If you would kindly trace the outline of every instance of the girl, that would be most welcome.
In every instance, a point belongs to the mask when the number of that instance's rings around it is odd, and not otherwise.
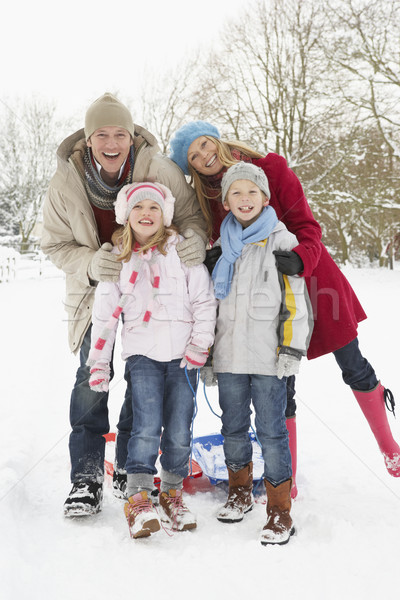
[[[278,217],[298,239],[298,245],[290,251],[276,251],[277,270],[289,275],[298,274],[305,278],[314,313],[314,329],[307,355],[311,359],[332,352],[341,370],[344,382],[349,385],[376,439],[383,456],[389,475],[400,477],[400,448],[393,438],[387,418],[385,404],[393,413],[394,401],[391,392],[380,383],[371,365],[362,355],[358,346],[357,331],[358,323],[367,317],[349,283],[330,256],[321,240],[321,228],[314,218],[298,178],[288,167],[285,159],[274,153],[263,155],[239,141],[229,142],[221,140],[218,129],[212,124],[202,121],[195,121],[182,126],[170,142],[171,150],[170,158],[178,164],[186,175],[190,174],[204,215],[207,219],[209,235],[211,242],[217,239],[221,223],[226,214],[221,202],[221,180],[227,168],[241,160],[252,163],[260,167],[267,176],[271,193],[270,204],[275,210]],[[295,427],[294,378],[289,378],[287,388],[288,393],[287,424],[289,432],[294,474],[296,462]],[[292,497],[296,496],[297,490],[294,483]]]
[[[192,388],[197,384],[194,368],[204,365],[213,340],[216,315],[216,303],[210,278],[204,265],[187,268],[179,259],[176,248],[181,238],[171,224],[175,201],[169,189],[160,184],[146,182],[127,185],[119,192],[115,206],[116,221],[123,226],[113,235],[114,251],[123,265],[118,283],[100,282],[96,290],[93,317],[92,344],[88,363],[91,367],[90,387],[96,391],[108,391],[110,372],[110,363],[119,315],[123,312],[122,357],[127,361],[132,387],[132,409],[135,416],[128,445],[127,472],[127,502],[124,508],[132,538],[144,537],[160,529],[160,520],[150,497],[156,472],[155,464],[161,446],[161,484],[160,504],[175,529],[179,531],[196,528],[196,520],[182,501],[182,483],[188,472],[191,436],[191,425],[194,407]]]

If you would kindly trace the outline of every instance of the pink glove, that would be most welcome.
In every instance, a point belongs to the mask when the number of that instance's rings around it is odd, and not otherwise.
[[[206,362],[209,352],[193,344],[189,344],[185,350],[185,354],[180,364],[181,368],[187,367],[187,369],[193,369],[202,367]]]
[[[91,375],[89,379],[89,385],[91,390],[97,392],[106,392],[109,390],[110,368],[108,363],[99,361],[94,364],[90,371]]]

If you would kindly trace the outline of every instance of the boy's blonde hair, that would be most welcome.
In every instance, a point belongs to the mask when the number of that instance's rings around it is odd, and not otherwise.
[[[237,140],[233,141],[228,141],[215,138],[211,136],[204,136],[215,144],[217,149],[217,156],[223,167],[229,168],[241,160],[236,158],[232,155],[232,151],[237,150],[243,155],[252,158],[262,158],[263,155],[246,144]],[[194,188],[204,217],[206,221],[208,238],[212,236],[212,216],[210,206],[210,199],[216,199],[221,197],[221,191],[215,196],[209,196],[207,193],[207,179],[200,174],[189,164],[189,171]]]

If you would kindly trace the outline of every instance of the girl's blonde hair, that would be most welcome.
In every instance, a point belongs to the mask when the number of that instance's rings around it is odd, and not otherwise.
[[[118,260],[122,262],[129,262],[132,255],[135,239],[133,230],[128,220],[125,226],[120,227],[112,234],[112,243],[120,249]],[[173,224],[167,228],[166,228],[163,222],[161,222],[159,229],[145,245],[140,248],[139,252],[144,252],[156,245],[158,250],[161,254],[166,255],[166,247],[169,237],[179,232]]]
[[[204,136],[216,145],[218,158],[222,165],[227,168],[237,163],[241,159],[235,159],[232,155],[232,150],[238,150],[244,155],[250,158],[262,158],[263,155],[246,144],[237,140],[233,141],[227,141],[215,138],[211,136]],[[220,198],[221,192],[220,190],[216,196],[209,196],[207,193],[207,179],[200,174],[188,163],[190,176],[204,217],[207,225],[207,234],[210,239],[212,232],[212,216],[210,206],[210,199]]]

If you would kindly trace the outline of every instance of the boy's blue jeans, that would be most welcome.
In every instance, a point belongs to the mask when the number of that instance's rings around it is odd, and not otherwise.
[[[288,434],[285,422],[286,394],[286,382],[285,377],[281,380],[274,376],[222,373],[218,373],[219,401],[222,412],[222,428],[221,432],[224,437],[224,446],[225,460],[228,467],[236,471],[248,464],[252,459],[252,445],[249,435],[251,410],[250,406],[252,401],[255,411],[255,426],[258,438],[261,444],[264,463],[264,478],[275,486],[292,477],[291,458],[288,440]]]
[[[89,386],[90,370],[86,363],[90,349],[91,339],[91,326],[86,333],[80,351],[80,365],[76,374],[76,381],[71,394],[70,407],[70,420],[72,431],[70,435],[69,444],[71,463],[71,481],[74,483],[82,481],[102,481],[104,476],[104,466],[105,444],[104,434],[109,432],[108,405],[108,392],[97,393],[91,390]],[[118,431],[116,454],[116,464],[123,469],[125,465],[127,452],[126,447],[130,434],[132,418],[130,380],[125,370],[125,377],[127,384],[127,388],[117,427]],[[111,379],[114,374],[111,360]]]
[[[180,368],[181,359],[164,362],[156,361],[141,355],[128,357],[127,364],[131,376],[132,406],[134,416],[131,434],[128,444],[128,457],[126,463],[127,474],[142,473],[156,474],[157,470],[155,464],[161,447],[162,453],[160,459],[163,469],[185,478],[188,474],[188,467],[191,448],[191,425],[194,412],[194,397],[186,376],[184,368]],[[194,391],[196,384],[196,370],[188,370],[187,374]]]

